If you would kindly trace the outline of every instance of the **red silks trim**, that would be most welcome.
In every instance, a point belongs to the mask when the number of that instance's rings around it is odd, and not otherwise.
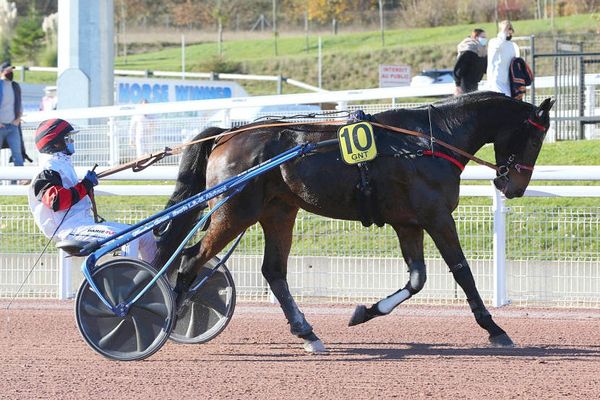
[[[82,182],[80,182],[69,189],[56,185],[49,188],[44,194],[42,198],[42,203],[54,211],[66,210],[83,198],[88,194],[86,189]]]
[[[72,193],[71,190],[60,186],[52,186],[45,192],[42,198],[42,203],[51,209],[55,211],[64,210],[69,208],[73,203]]]
[[[452,157],[444,153],[443,153],[436,151],[432,152],[431,150],[424,150],[422,155],[438,157],[445,159],[449,161],[459,168],[462,172],[464,170],[465,166],[459,162],[459,161]]]

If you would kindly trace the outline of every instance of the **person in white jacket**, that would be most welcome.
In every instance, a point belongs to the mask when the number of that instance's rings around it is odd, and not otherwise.
[[[151,151],[154,143],[153,130],[153,115],[137,114],[131,118],[129,129],[129,145],[131,146],[135,145],[136,157],[140,158],[145,154]],[[143,99],[141,104],[148,104],[147,100]]]
[[[95,171],[88,171],[84,178],[80,181],[77,176],[70,157],[75,151],[72,136],[76,132],[68,122],[61,119],[51,119],[41,123],[37,129],[35,136],[36,149],[49,157],[40,163],[41,169],[31,182],[28,195],[28,201],[36,224],[47,238],[62,240],[66,239],[84,241],[101,240],[125,229],[128,225],[115,222],[106,222],[96,223],[92,211],[91,190],[99,183]],[[129,244],[124,250],[123,255],[138,256],[151,263],[156,253],[156,244],[151,231]]]
[[[511,41],[514,31],[513,27],[510,21],[506,20],[499,23],[499,32],[496,38],[491,39],[488,43],[487,85],[489,90],[502,93],[511,98],[511,92],[509,72],[511,61],[515,58],[520,56],[520,49],[515,43]]]

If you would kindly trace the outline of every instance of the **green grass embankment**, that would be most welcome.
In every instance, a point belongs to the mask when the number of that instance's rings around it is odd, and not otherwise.
[[[385,31],[385,47],[381,44],[380,32],[376,31],[355,33],[322,34],[323,74],[322,79],[323,87],[330,90],[378,87],[378,64],[401,64],[410,65],[414,74],[424,69],[435,68],[451,68],[454,64],[456,53],[456,44],[466,37],[473,28],[481,27],[487,31],[490,37],[495,35],[496,29],[492,23],[391,30]],[[218,50],[215,41],[186,45],[186,71],[210,72],[224,67],[220,72],[236,72],[254,74],[281,75],[315,85],[317,84],[317,60],[318,34],[310,34],[307,52],[305,35],[291,36],[282,33],[277,42],[277,56],[273,39],[227,40],[227,32],[223,46],[223,60],[216,61]],[[517,36],[535,35],[537,51],[549,51],[553,49],[554,37],[559,35],[563,38],[576,34],[594,35],[599,24],[590,14],[556,18],[553,29],[548,20],[526,20],[514,22]],[[115,63],[116,69],[176,71],[181,71],[181,46],[172,46],[156,51],[117,57]],[[277,88],[273,82],[259,82],[239,81],[251,95],[273,94]],[[27,72],[27,82],[41,82],[51,84],[54,80],[52,74]],[[284,92],[289,93],[303,91],[290,85],[285,85]],[[537,74],[547,74],[543,70]]]
[[[401,64],[410,65],[414,74],[423,69],[436,68],[453,68],[456,56],[456,46],[474,27],[481,27],[494,37],[496,29],[493,23],[475,24],[385,31],[385,47],[381,44],[380,32],[345,33],[322,35],[323,66],[322,87],[332,90],[378,87],[378,64]],[[317,36],[310,36],[307,52],[305,36],[279,37],[277,45],[278,55],[274,53],[274,43],[272,39],[237,40],[223,42],[223,54],[227,64],[242,73],[275,75],[279,74],[314,85],[317,83]],[[595,32],[598,22],[589,15],[576,15],[567,17],[555,18],[554,32],[548,20],[527,20],[514,22],[517,36],[535,35],[538,52],[553,49],[553,35],[567,35],[578,33]],[[117,58],[116,67],[122,69],[139,69],[181,71],[181,49],[176,47],[159,51],[127,56],[126,63],[123,57]],[[217,47],[217,43],[201,43],[188,46],[186,52],[187,68],[192,71],[206,72],[214,68]],[[275,87],[273,83],[252,83],[244,81],[242,85],[253,95],[274,93]],[[284,92],[297,92],[302,90],[286,85]],[[544,74],[544,70],[537,73]]]

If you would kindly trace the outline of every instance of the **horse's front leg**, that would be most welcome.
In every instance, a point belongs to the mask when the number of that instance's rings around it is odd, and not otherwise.
[[[273,294],[277,299],[290,326],[290,330],[292,334],[304,340],[304,349],[309,352],[316,353],[328,352],[326,348],[317,336],[296,303],[289,289],[287,281],[287,263],[292,241],[292,235],[297,209],[284,204],[270,204],[259,220],[264,232],[265,242],[265,251],[262,268],[262,273],[269,285]]]
[[[447,215],[442,215],[435,218],[435,224],[425,228],[434,241],[444,260],[448,266],[455,280],[462,289],[466,295],[468,303],[478,324],[489,333],[489,339],[492,344],[500,346],[514,346],[513,342],[503,329],[502,329],[494,322],[481,297],[477,289],[472,272],[466,260],[459,241],[454,220],[449,212]]]
[[[357,306],[349,322],[349,326],[357,325],[368,321],[378,316],[386,315],[399,305],[417,293],[423,288],[426,281],[426,267],[424,262],[423,239],[423,228],[416,226],[404,226],[393,226],[397,234],[404,259],[408,267],[409,275],[409,279],[406,285],[401,289],[386,298],[379,301],[368,308],[363,305]]]

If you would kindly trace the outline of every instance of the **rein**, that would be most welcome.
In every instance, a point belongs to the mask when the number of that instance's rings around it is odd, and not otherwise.
[[[434,138],[433,135],[429,135],[419,132],[402,128],[399,128],[375,122],[369,122],[373,125],[388,130],[413,136],[425,139],[431,142],[431,143],[435,143],[450,150],[467,158],[477,163],[488,167],[498,172],[499,172],[499,167],[494,164],[488,162],[462,150],[441,140]],[[443,153],[434,152],[436,156]]]
[[[300,124],[297,122],[276,122],[278,123],[262,124],[242,127],[233,130],[229,130],[219,134],[188,142],[182,144],[171,148],[166,146],[162,152],[156,153],[151,153],[133,161],[119,165],[115,167],[101,172],[97,174],[98,178],[102,178],[127,169],[131,168],[134,172],[138,172],[159,161],[167,156],[179,154],[187,147],[196,144],[215,139],[256,129],[265,128],[290,126]],[[371,125],[376,126],[389,131],[400,133],[425,139],[431,143],[431,150],[424,150],[423,155],[433,156],[443,158],[451,162],[458,167],[461,171],[464,170],[464,166],[454,158],[446,154],[432,150],[435,143],[479,164],[490,168],[497,172],[500,176],[506,176],[514,159],[510,159],[506,165],[498,166],[477,157],[441,140],[435,138],[432,134],[428,135],[417,131],[396,127],[372,121],[368,121]],[[300,123],[306,125],[333,125],[340,123],[337,121],[314,121]],[[515,164],[514,167],[519,173],[523,170],[533,171],[534,167],[521,164]],[[540,131],[545,132],[545,128],[529,118],[526,122],[530,124]]]
[[[158,153],[150,153],[130,162],[118,165],[118,166],[102,171],[97,174],[98,178],[102,178],[127,169],[131,168],[133,172],[139,172],[153,164],[161,160],[167,156],[176,155],[182,152],[186,147],[214,139],[218,139],[226,136],[240,133],[246,131],[261,128],[276,127],[298,125],[298,122],[278,122],[280,123],[264,124],[244,127],[233,130],[229,130],[219,134],[192,141],[184,143],[178,146],[172,147],[165,147],[164,150]],[[338,122],[330,121],[320,121],[316,122],[307,122],[306,124],[324,125],[329,124],[335,124]]]

